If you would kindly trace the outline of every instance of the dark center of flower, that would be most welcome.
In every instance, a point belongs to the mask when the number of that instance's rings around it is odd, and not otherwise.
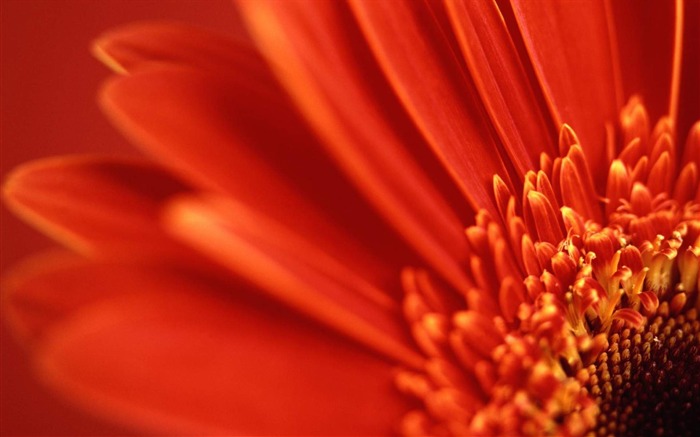
[[[595,431],[599,436],[616,435],[635,435],[694,436],[700,434],[700,324],[696,310],[692,309],[684,314],[660,316],[639,329],[624,329],[611,335],[609,348],[597,357],[596,362],[587,368],[590,378],[586,386],[600,408]]]

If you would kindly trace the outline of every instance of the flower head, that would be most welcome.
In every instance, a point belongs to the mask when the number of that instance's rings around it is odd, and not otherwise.
[[[105,414],[152,429],[247,433],[458,435],[694,434],[700,407],[700,298],[700,123],[683,90],[697,90],[685,16],[697,13],[697,4],[643,5],[669,14],[666,74],[641,73],[630,35],[642,27],[611,2],[565,3],[447,1],[443,2],[305,1],[239,1],[257,48],[180,25],[154,24],[128,27],[105,35],[95,44],[95,55],[120,74],[102,89],[100,103],[116,126],[153,157],[148,161],[61,157],[20,168],[4,187],[8,205],[82,255],[60,253],[21,265],[6,282],[7,317],[35,354],[42,377],[70,399]],[[632,89],[649,77],[664,80]]]

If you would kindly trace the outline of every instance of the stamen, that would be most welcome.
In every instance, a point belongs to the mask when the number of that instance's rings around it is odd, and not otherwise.
[[[605,183],[595,184],[578,137],[570,126],[562,126],[559,139],[560,157],[540,156],[542,170],[524,175],[522,197],[515,195],[501,178],[494,175],[493,188],[500,218],[495,218],[484,212],[477,213],[476,224],[464,232],[469,247],[468,290],[458,292],[442,285],[428,271],[407,269],[401,275],[405,291],[404,314],[418,345],[427,358],[423,371],[398,373],[397,386],[422,402],[425,409],[407,414],[401,426],[404,433],[457,435],[532,434],[581,435],[594,430],[597,434],[644,434],[679,430],[691,436],[700,405],[700,376],[700,334],[697,313],[700,308],[700,210],[698,189],[700,160],[694,155],[685,154],[673,188],[677,155],[672,120],[665,116],[650,133],[648,114],[640,99],[634,97],[622,111],[621,122],[625,147],[610,166]],[[695,124],[688,142],[700,154],[700,123]],[[596,186],[605,188],[605,197],[597,195]],[[671,417],[680,417],[681,423],[669,423]]]

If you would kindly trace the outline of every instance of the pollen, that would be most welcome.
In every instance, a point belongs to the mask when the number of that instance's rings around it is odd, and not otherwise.
[[[595,431],[596,435],[654,435],[695,436],[700,432],[700,345],[700,325],[695,308],[679,315],[660,314],[647,324],[638,329],[624,329],[609,336],[610,347],[598,356],[595,363],[588,370],[590,376],[587,388],[594,397],[601,412],[598,416]]]
[[[494,176],[494,193],[500,216],[494,217],[483,210],[477,214],[476,224],[465,230],[471,257],[465,269],[472,282],[467,290],[454,290],[430,271],[408,268],[403,273],[404,315],[419,349],[426,358],[425,369],[398,370],[396,381],[400,390],[417,400],[417,407],[403,418],[400,431],[405,435],[696,435],[700,413],[700,301],[698,297],[700,261],[700,202],[698,169],[700,156],[700,122],[695,124],[683,149],[677,146],[672,122],[664,117],[650,130],[646,110],[640,99],[632,98],[621,114],[619,131],[609,139],[608,150],[618,150],[606,173],[593,174],[574,129],[562,126],[557,157],[542,155],[539,170],[524,174],[520,195],[500,177]]]

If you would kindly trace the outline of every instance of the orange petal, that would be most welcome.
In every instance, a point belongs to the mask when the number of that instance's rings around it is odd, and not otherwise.
[[[56,249],[34,255],[14,266],[3,274],[2,283],[2,299],[4,316],[15,334],[27,345],[33,346],[41,342],[47,333],[56,324],[71,317],[84,307],[144,288],[146,284],[143,278],[154,273],[147,273],[148,269],[161,270],[165,262],[162,258],[137,266],[139,260],[129,259],[104,259],[93,261],[71,252],[61,249]],[[202,272],[217,273],[208,266],[203,266]],[[195,264],[188,262],[188,270],[196,269]]]
[[[441,27],[450,24],[437,22],[435,10],[420,2],[382,2],[357,0],[349,3],[374,53],[394,89],[426,139],[460,187],[475,209],[485,208],[495,216],[497,211],[490,195],[491,182],[494,174],[498,174],[505,178],[510,175],[502,157],[507,156],[491,133],[490,121],[483,115],[483,109],[479,96]],[[519,147],[513,150],[517,170],[513,174],[520,175],[533,166],[526,152]]]
[[[501,219],[506,223],[508,219],[508,207],[510,200],[513,196],[510,190],[506,184],[500,176],[494,174],[493,181],[493,190],[496,201],[500,215]]]
[[[673,170],[675,170],[676,154],[674,141],[671,133],[663,133],[658,136],[651,149],[649,156],[649,161],[652,168],[657,165],[660,158],[665,154],[667,154],[667,159],[674,164]]]
[[[521,249],[522,253],[522,257],[527,274],[533,276],[538,276],[542,273],[542,269],[539,263],[537,258],[537,254],[535,246],[529,234],[525,233],[522,237]]]
[[[318,247],[304,237],[242,205],[229,200],[211,198],[202,200],[185,198],[176,201],[167,213],[166,220],[173,233],[226,267],[260,287],[275,298],[356,340],[409,365],[419,366],[422,359],[411,350],[398,308],[385,292],[341,263],[342,259],[335,258],[333,253],[324,253],[324,249],[334,249]],[[334,250],[342,250],[342,244]]]
[[[119,250],[135,256],[147,253],[166,254],[183,250],[159,229],[159,209],[162,203],[171,196],[189,190],[187,186],[162,169],[144,160],[136,159],[101,157],[89,157],[69,157],[51,158],[33,162],[20,167],[10,174],[3,188],[4,198],[12,210],[41,230],[68,246],[86,253],[95,254]],[[139,246],[139,251],[134,253],[133,246]]]
[[[96,285],[74,290],[70,293],[64,293],[62,287],[83,273],[87,261],[78,255],[62,250],[57,250],[38,254],[26,259],[3,274],[2,285],[2,299],[4,316],[13,332],[24,343],[30,345],[36,344],[51,326],[67,317],[79,308],[97,301],[110,298],[129,289],[121,287],[125,284],[121,275],[114,275],[114,271],[110,267],[106,268],[102,265],[95,265],[93,272],[107,284],[111,284],[108,291]]]
[[[608,218],[622,204],[621,199],[628,199],[631,188],[631,181],[626,167],[622,161],[616,159],[611,164],[609,170],[606,191],[606,197],[608,201],[605,214]]]
[[[491,121],[498,131],[511,160],[519,165],[518,169],[522,174],[534,167],[530,164],[539,162],[540,153],[554,154],[556,131],[547,109],[542,107],[536,97],[505,23],[495,2],[485,2],[457,0],[448,0],[446,4],[448,13],[476,87],[489,113]],[[522,157],[530,156],[529,162]]]
[[[525,291],[523,285],[515,281],[512,277],[509,277],[501,283],[499,290],[498,297],[501,313],[508,323],[513,323],[517,315],[517,311],[522,303],[526,302],[525,297]]]
[[[649,115],[646,107],[640,97],[636,95],[632,97],[621,111],[619,119],[622,132],[622,144],[624,147],[621,152],[619,158],[631,166],[640,158],[640,153],[647,156],[652,147],[648,144],[651,129]]]
[[[260,142],[268,141],[277,143],[290,127],[274,123],[283,116],[274,110],[270,96],[249,86],[237,86],[194,71],[183,69],[151,70],[132,76],[113,80],[103,89],[101,102],[108,115],[136,144],[144,147],[158,158],[204,187],[233,194],[243,199],[263,204],[277,203],[289,195],[291,207],[298,196],[280,175],[243,142],[247,136],[260,131]],[[259,103],[269,110],[267,119],[261,118],[262,107],[249,108],[265,97],[269,99]],[[277,137],[269,134],[268,122],[273,122],[279,130]],[[253,109],[258,113],[250,114]]]
[[[581,145],[589,156],[594,167],[605,167],[610,157],[606,156],[604,123],[616,119],[621,102],[617,102],[613,60],[616,54],[611,44],[611,37],[604,0],[599,0],[585,3],[563,2],[542,7],[536,2],[512,0],[514,12],[535,71],[549,104],[559,120],[572,126],[581,139]]]
[[[696,120],[688,132],[683,151],[682,165],[685,166],[690,163],[693,163],[700,168],[700,120]]]
[[[671,160],[670,153],[668,152],[664,152],[649,171],[647,186],[652,194],[654,196],[663,192],[670,193],[672,185],[672,179],[674,176],[674,165]]]
[[[473,349],[481,354],[485,357],[489,357],[494,348],[503,342],[502,336],[494,325],[492,320],[475,311],[467,310],[456,313],[453,317],[453,322],[456,328],[463,334],[466,341]]]
[[[321,154],[313,137],[303,129],[303,122],[296,118],[282,95],[258,90],[247,82],[237,85],[207,74],[185,69],[151,70],[115,80],[104,89],[103,102],[109,114],[126,133],[167,165],[186,175],[197,184],[213,190],[224,192],[270,215],[285,219],[294,229],[308,229],[309,234],[345,233],[354,235],[358,241],[369,241],[377,251],[377,255],[397,263],[410,259],[411,253],[376,215],[347,182],[339,176],[329,160]],[[328,216],[338,225],[331,229],[321,224]]]
[[[644,322],[644,317],[637,311],[630,308],[621,308],[613,313],[613,319],[621,320],[631,327],[637,329],[641,327]]]
[[[257,74],[265,68],[264,61],[252,48],[250,43],[232,39],[188,25],[169,22],[148,22],[126,25],[103,34],[93,44],[93,54],[117,72],[128,74],[159,64],[168,64],[193,67],[222,74],[228,74],[243,68]]]
[[[168,269],[133,270],[126,266],[116,266],[105,282],[105,267],[85,265],[70,272],[43,272],[43,278],[32,278],[21,291],[42,303],[43,296],[32,295],[34,283],[52,284],[54,295],[86,294],[86,290],[107,295],[95,302],[85,303],[67,318],[50,326],[35,351],[38,371],[43,379],[67,399],[107,418],[166,433],[239,434],[271,435],[276,434],[388,434],[407,406],[392,385],[392,365],[357,347],[264,301],[254,299],[227,283],[219,283],[187,271]]]
[[[688,163],[681,171],[676,181],[673,196],[681,205],[683,205],[694,198],[698,190],[698,182],[700,179],[697,168],[696,163]]]
[[[657,295],[652,291],[644,291],[638,295],[639,299],[643,306],[646,311],[653,314],[658,308],[659,304],[659,300]]]
[[[560,179],[560,189],[563,204],[572,207],[586,218],[595,220],[600,223],[602,216],[601,209],[598,204],[598,199],[594,185],[594,179],[590,171],[587,161],[580,147],[574,145],[570,150],[568,156],[562,159]]]
[[[359,37],[349,24],[352,19],[338,2],[317,2],[312,9],[307,4],[294,1],[275,2],[255,1],[240,1],[241,11],[261,49],[271,61],[279,77],[337,162],[377,209],[429,263],[456,287],[465,290],[468,286],[462,270],[455,260],[466,259],[466,245],[462,232],[463,227],[434,185],[409,153],[416,141],[410,122],[400,115],[377,74],[369,53],[356,41]],[[404,124],[393,124],[400,119]]]
[[[630,203],[633,213],[639,216],[650,214],[652,210],[652,201],[653,199],[651,193],[645,185],[636,181],[632,187],[630,198]]]
[[[532,190],[527,195],[525,207],[530,209],[532,214],[535,227],[540,241],[546,241],[555,244],[562,240],[564,235],[561,227],[559,223],[558,213],[553,207],[549,200],[546,196],[539,192]]]
[[[540,170],[537,173],[536,187],[537,191],[543,194],[548,200],[556,211],[560,209],[558,198],[555,192],[551,182],[548,176],[544,171]],[[560,214],[556,214],[560,224],[564,224]]]

